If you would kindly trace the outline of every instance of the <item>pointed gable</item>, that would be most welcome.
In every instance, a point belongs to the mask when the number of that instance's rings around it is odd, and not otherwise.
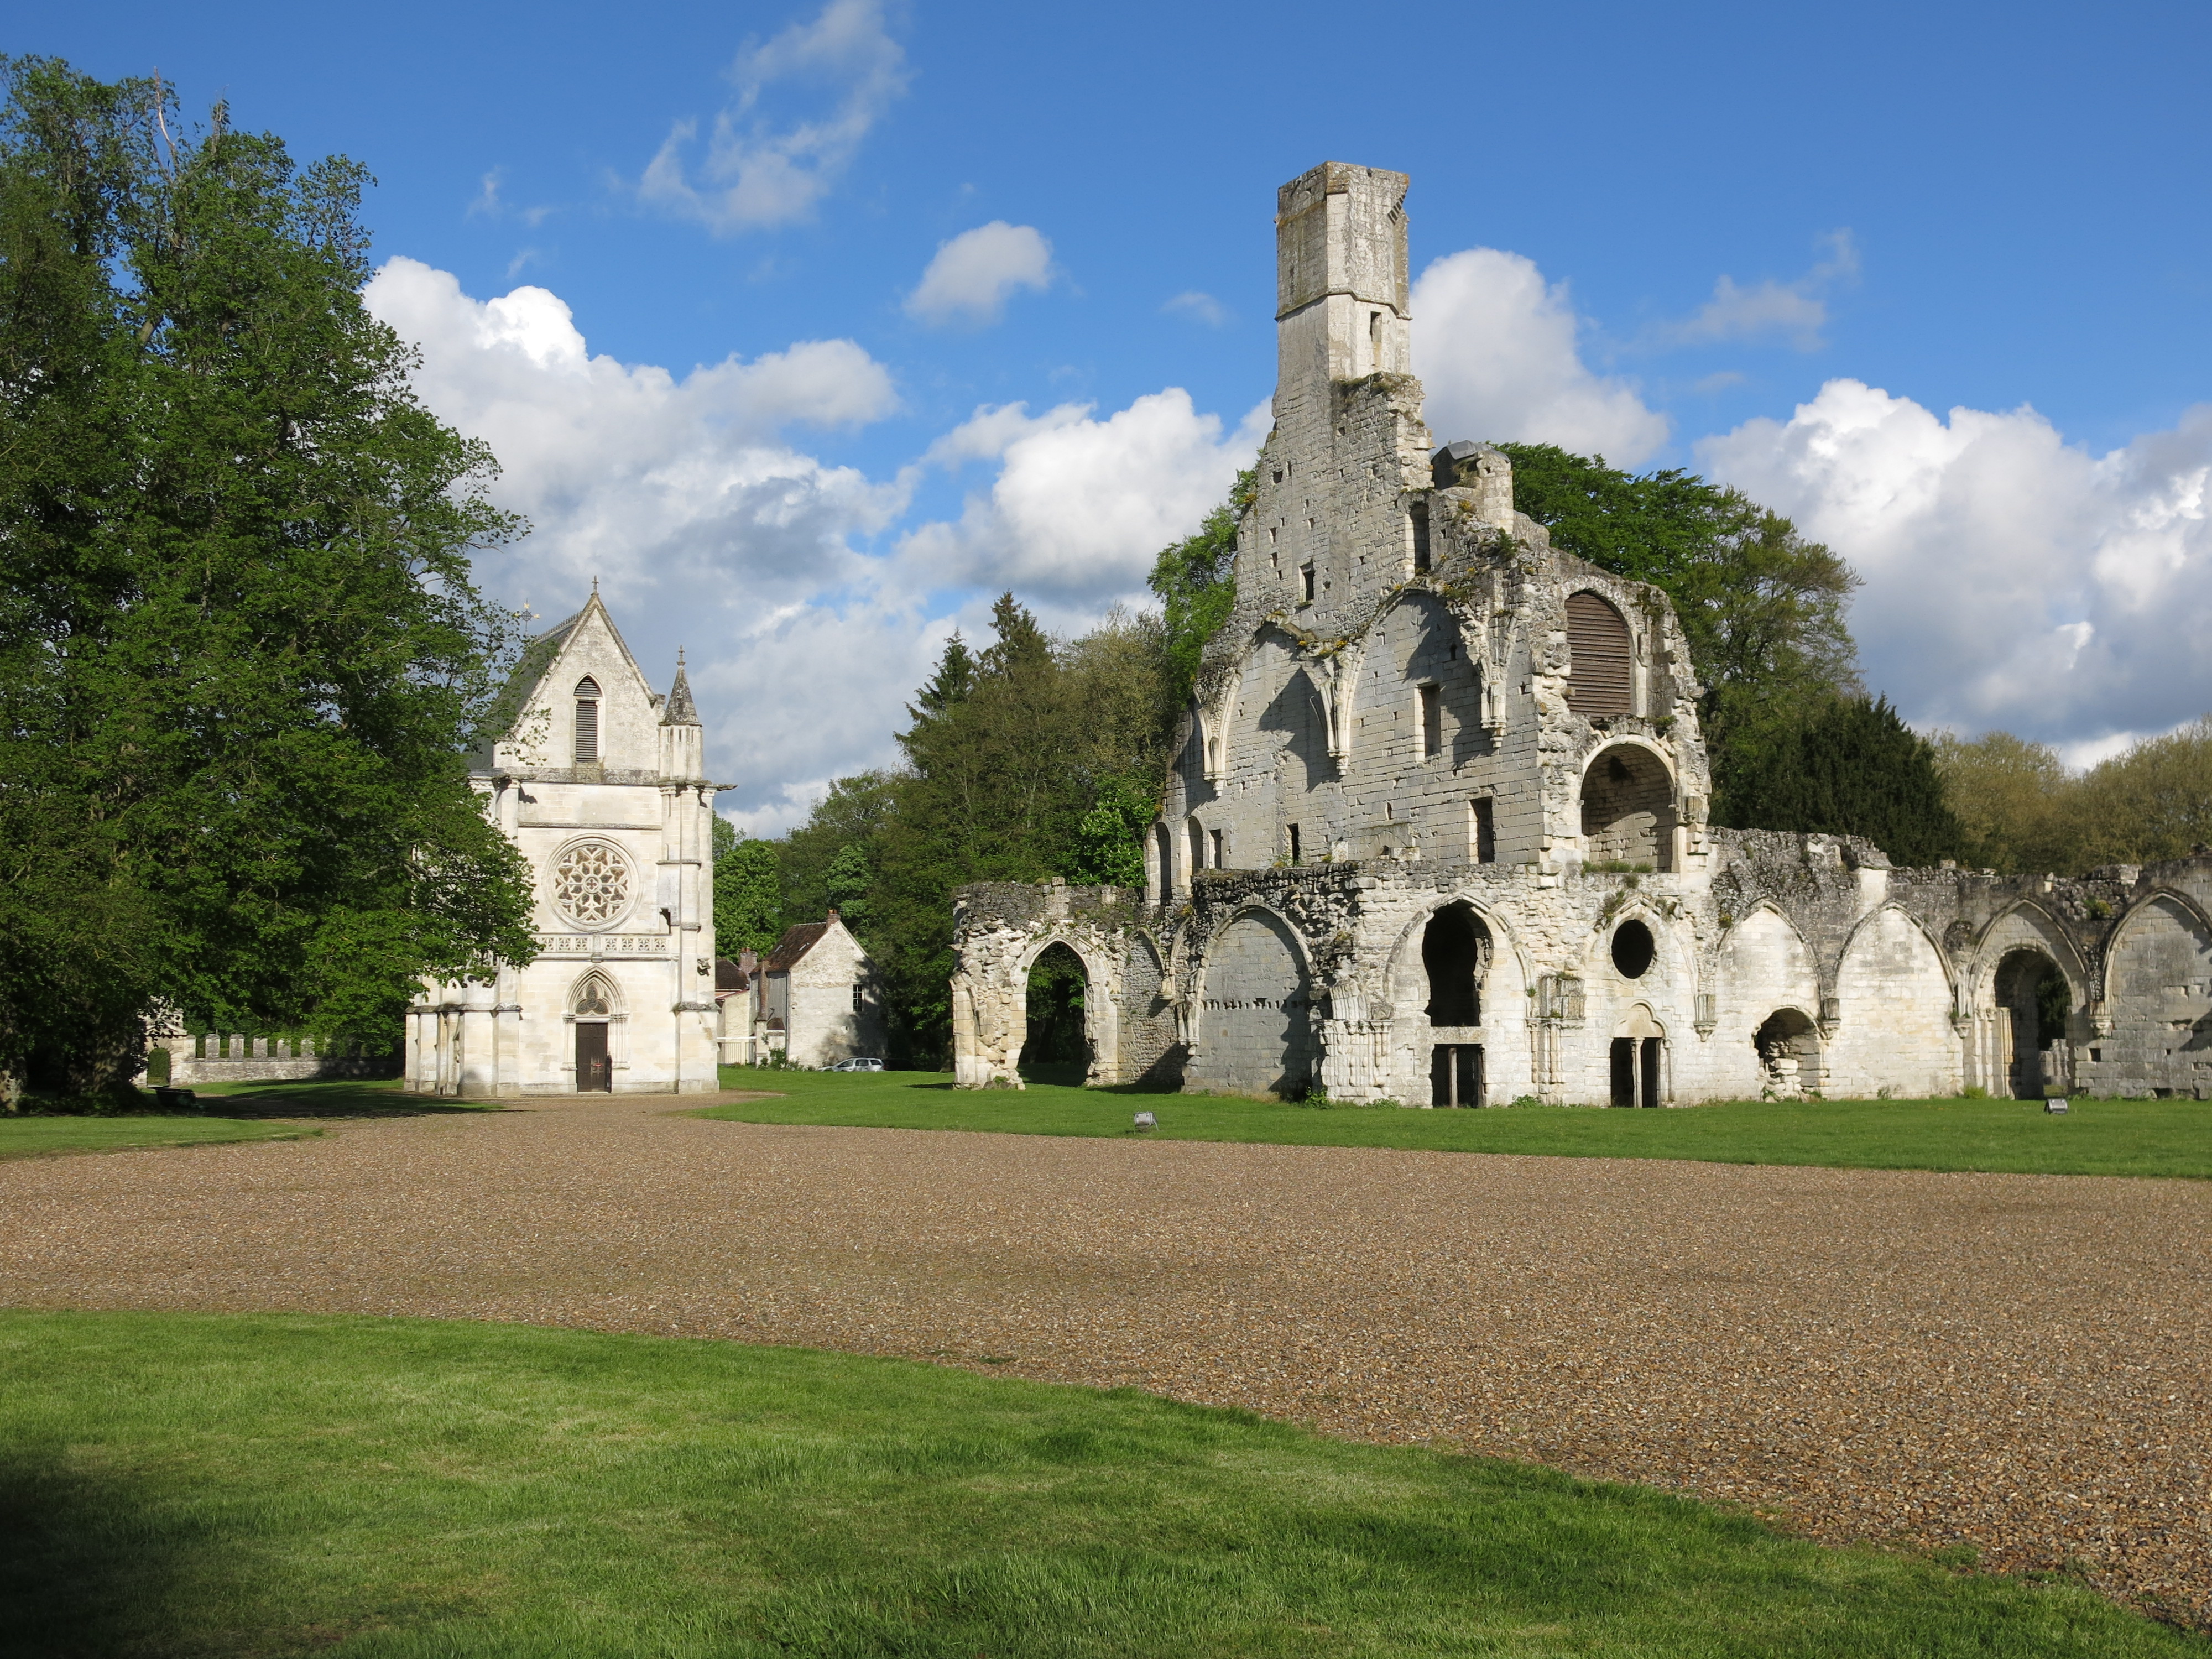
[[[608,770],[658,772],[660,705],[595,589],[582,610],[537,636],[526,650],[512,684],[526,684],[527,690],[512,700],[513,714],[493,751],[495,765],[560,769],[592,761]]]

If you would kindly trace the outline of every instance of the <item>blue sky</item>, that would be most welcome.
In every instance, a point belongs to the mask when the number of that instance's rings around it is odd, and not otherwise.
[[[557,617],[599,575],[635,648],[654,672],[688,646],[729,811],[764,831],[791,822],[830,776],[890,760],[902,705],[945,635],[1008,584],[1068,629],[1139,592],[1150,551],[1195,519],[1263,434],[1273,370],[1271,215],[1274,186],[1325,158],[1411,173],[1416,350],[1437,437],[1547,438],[1638,465],[1686,465],[1742,484],[1846,553],[1867,579],[1854,615],[1870,680],[1923,724],[2017,729],[2085,757],[2212,708],[2212,221],[2204,211],[2212,13],[2201,6],[1544,7],[1493,12],[1261,6],[983,7],[805,0],[797,5],[384,7],[373,15],[286,6],[12,8],[7,49],[58,54],[102,76],[161,70],[193,109],[227,96],[236,120],[371,167],[380,310],[424,345],[423,394],[450,419],[491,439],[538,535],[482,567],[494,592]]]

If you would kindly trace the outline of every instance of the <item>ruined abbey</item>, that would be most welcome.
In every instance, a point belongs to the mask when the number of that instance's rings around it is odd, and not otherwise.
[[[1030,969],[1047,950],[1071,951],[1084,969],[1091,1080],[1427,1106],[1541,1102],[1650,1105],[1771,1096],[2043,1095],[2212,1097],[2212,857],[2064,879],[1897,867],[1863,840],[1711,827],[1695,668],[1667,597],[1553,549],[1545,529],[1516,510],[1507,457],[1478,442],[1434,443],[1411,365],[1405,174],[1329,163],[1278,192],[1279,381],[1256,494],[1237,534],[1236,611],[1209,650],[1147,848],[1146,889],[972,886],[958,896],[953,998],[957,1079],[964,1086],[1018,1086]]]

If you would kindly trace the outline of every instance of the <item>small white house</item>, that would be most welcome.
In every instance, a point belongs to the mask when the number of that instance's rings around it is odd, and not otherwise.
[[[872,962],[833,908],[824,921],[791,927],[774,950],[749,976],[753,1030],[739,1035],[725,1018],[725,1055],[741,1042],[757,1061],[780,1050],[792,1065],[817,1069],[848,1057],[883,1055],[885,1033],[880,995]]]

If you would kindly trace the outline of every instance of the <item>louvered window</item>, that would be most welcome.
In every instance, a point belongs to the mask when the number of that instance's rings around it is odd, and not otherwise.
[[[575,720],[574,756],[577,763],[592,763],[599,761],[599,711],[600,689],[592,678],[586,677],[575,686]]]
[[[1628,627],[1618,611],[1597,594],[1586,591],[1571,595],[1566,603],[1568,639],[1571,654],[1569,702],[1573,712],[1584,717],[1633,713],[1632,644]]]

